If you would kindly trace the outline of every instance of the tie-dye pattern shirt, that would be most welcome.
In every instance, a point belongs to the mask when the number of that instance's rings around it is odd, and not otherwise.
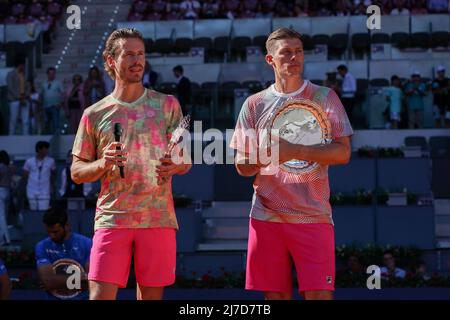
[[[303,172],[298,174],[287,172],[275,166],[274,174],[257,174],[253,183],[254,191],[253,201],[250,216],[258,220],[277,222],[296,223],[333,223],[331,208],[329,201],[330,194],[328,176],[328,165],[316,164],[311,171]],[[305,80],[301,88],[295,92],[288,94],[279,93],[275,89],[274,85],[247,98],[243,105],[237,121],[235,132],[231,140],[230,147],[248,153],[249,144],[245,143],[246,137],[242,134],[242,130],[253,129],[257,132],[255,137],[259,137],[260,131],[266,128],[273,110],[280,107],[288,98],[299,98],[312,100],[321,106],[329,120],[331,127],[331,139],[352,135],[353,131],[342,104],[334,91],[328,88],[316,85]],[[249,141],[258,145],[259,140],[255,141]]]
[[[101,178],[101,189],[97,202],[95,221],[95,229],[104,228],[146,228],[161,227],[178,228],[174,207],[170,181],[158,187],[157,182],[156,166],[160,164],[159,159],[163,156],[172,133],[177,126],[182,116],[180,105],[175,97],[146,89],[143,95],[137,100],[132,103],[119,101],[110,95],[89,107],[84,112],[76,136],[72,152],[75,156],[91,162],[102,158],[108,144],[114,141],[114,123],[120,123],[123,131],[120,141],[125,144],[125,149],[128,153],[128,159],[124,169],[125,179],[120,178],[119,168],[115,166],[112,170],[107,171]]]

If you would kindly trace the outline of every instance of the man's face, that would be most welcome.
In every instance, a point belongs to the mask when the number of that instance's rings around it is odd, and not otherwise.
[[[56,75],[56,71],[52,69],[53,70],[49,70],[48,73],[48,80],[52,80],[51,81],[55,79]]]
[[[415,83],[419,83],[420,81],[420,76],[416,75],[415,74],[412,78],[412,81]]]
[[[353,271],[357,271],[359,270],[361,265],[360,264],[358,258],[354,256],[350,256],[348,260],[348,268]]]
[[[385,254],[383,258],[383,261],[386,267],[390,268],[394,268],[395,266],[395,262],[394,257],[390,254]]]
[[[47,232],[51,240],[56,243],[61,243],[63,242],[65,238],[67,233],[66,231],[66,227],[64,227],[59,223],[56,224],[51,226],[46,226]]]
[[[394,79],[393,82],[393,86],[398,87],[400,87],[401,84],[400,79]]]
[[[48,154],[49,149],[47,148],[41,148],[38,152],[38,154],[42,157],[46,157]]]
[[[21,64],[17,66],[17,70],[19,73],[23,73],[24,71],[24,66],[25,65]]]
[[[443,79],[445,76],[445,70],[437,72],[438,78]]]
[[[338,71],[339,75],[343,78],[345,77],[346,71],[345,69],[339,69]]]
[[[180,76],[180,73],[177,71],[173,71],[174,76],[177,80]]]
[[[126,83],[139,83],[142,81],[145,65],[145,48],[143,42],[137,38],[131,38],[127,39],[120,39],[118,49],[116,49],[116,59],[111,57],[108,59],[110,64],[115,70],[116,77],[122,80]]]
[[[273,52],[266,55],[266,61],[273,67],[276,74],[280,77],[284,79],[291,78],[300,78],[303,72],[304,56],[303,47],[302,43],[299,39],[295,38],[289,39],[282,39],[276,41],[273,48]]]

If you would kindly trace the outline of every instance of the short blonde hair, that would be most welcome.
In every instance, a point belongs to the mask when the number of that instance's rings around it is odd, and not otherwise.
[[[296,38],[302,41],[302,35],[296,31],[292,29],[286,28],[279,28],[271,33],[268,38],[266,42],[266,47],[267,53],[274,53],[275,49],[275,43],[277,40],[288,39]]]
[[[141,33],[137,29],[133,28],[121,28],[123,29],[118,29],[112,32],[108,38],[106,42],[105,48],[102,55],[104,62],[104,69],[113,80],[115,79],[115,73],[113,69],[108,65],[107,61],[107,57],[110,56],[115,57],[115,54],[118,47],[118,40],[122,39],[135,38],[140,39],[145,45],[144,39]]]

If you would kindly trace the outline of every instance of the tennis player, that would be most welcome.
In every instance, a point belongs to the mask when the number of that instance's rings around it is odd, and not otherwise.
[[[237,150],[235,162],[237,170],[241,176],[256,176],[254,182],[254,194],[250,217],[248,252],[246,275],[246,289],[263,291],[266,299],[292,299],[292,263],[296,268],[300,293],[307,299],[332,299],[335,280],[334,230],[329,195],[328,166],[348,163],[351,155],[350,137],[353,133],[350,123],[343,107],[335,92],[328,88],[315,85],[302,77],[304,66],[304,55],[301,35],[293,29],[281,28],[270,34],[266,43],[267,54],[264,59],[274,69],[275,83],[266,89],[249,97],[243,104],[231,143],[231,147]],[[247,144],[245,130],[254,129],[257,137],[261,131],[266,128],[273,111],[288,100],[297,98],[308,99],[321,106],[331,125],[331,144],[308,146],[293,144],[281,138],[277,140],[280,164],[293,159],[298,159],[317,164],[310,171],[297,174],[283,170],[279,167],[271,174],[262,174],[262,170],[274,164],[263,163],[259,158],[254,164],[249,161],[252,157],[249,145],[253,144],[263,149],[258,138]]]
[[[178,227],[174,207],[171,188],[171,177],[176,174],[185,174],[190,170],[191,164],[174,164],[171,157],[164,155],[172,133],[182,117],[181,107],[175,97],[144,88],[142,84],[142,79],[145,65],[145,49],[142,35],[136,29],[120,29],[113,32],[107,40],[103,54],[105,69],[115,82],[115,89],[110,95],[86,109],[83,114],[75,140],[72,153],[74,158],[71,170],[72,179],[77,183],[91,182],[101,179],[101,190],[97,203],[93,244],[90,260],[90,269],[88,277],[90,284],[90,299],[115,299],[118,289],[126,286],[128,280],[131,258],[134,252],[134,267],[138,286],[137,299],[162,299],[165,286],[173,284],[175,280],[176,246],[175,233]],[[123,131],[120,142],[115,142],[114,129],[119,122]],[[123,168],[124,178],[121,177],[120,167]]]

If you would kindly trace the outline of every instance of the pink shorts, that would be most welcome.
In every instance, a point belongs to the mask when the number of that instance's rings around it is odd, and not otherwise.
[[[121,288],[126,287],[129,275],[132,254],[134,253],[134,266],[137,283],[140,285],[150,287],[160,287],[173,284],[175,280],[176,254],[176,230],[172,228],[152,228],[118,229],[99,229],[95,231],[90,258],[90,263],[88,279],[91,280],[116,284]]]
[[[330,224],[293,224],[262,221],[250,218],[246,279],[246,289],[253,290],[276,292],[292,292],[292,262],[294,263],[297,273],[299,292],[325,290],[334,291],[335,273],[335,260],[334,227]]]

